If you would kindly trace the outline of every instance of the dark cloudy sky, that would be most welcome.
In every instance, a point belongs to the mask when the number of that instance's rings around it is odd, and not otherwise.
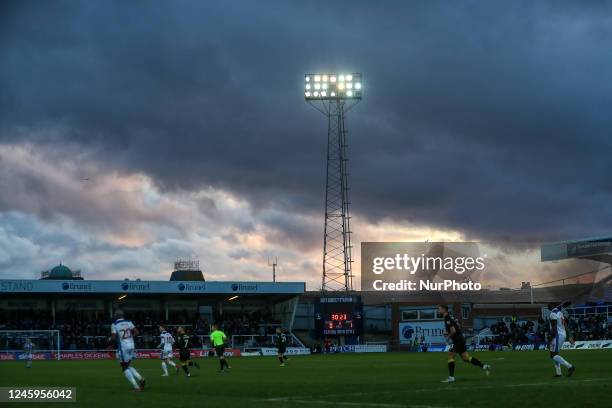
[[[315,289],[320,274],[326,135],[325,119],[303,101],[303,73],[319,71],[358,71],[364,74],[364,100],[352,111],[348,120],[355,237],[357,241],[383,240],[470,239],[556,240],[612,233],[612,164],[612,6],[607,2],[436,1],[281,1],[66,1],[5,1],[0,4],[0,275],[30,278],[60,260],[91,278],[166,278],[176,257],[199,256],[208,279],[268,279],[267,257],[278,255],[283,280],[305,280]]]

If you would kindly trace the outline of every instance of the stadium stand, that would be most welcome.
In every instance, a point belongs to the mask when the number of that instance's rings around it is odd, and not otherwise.
[[[492,345],[509,346],[520,344],[531,344],[536,345],[545,344],[549,327],[547,321],[541,317],[537,320],[520,321],[518,316],[505,316],[502,320],[479,332],[474,341],[481,345],[486,344]],[[569,317],[568,321],[570,332],[575,341],[588,341],[612,339],[612,325],[609,324],[610,317],[607,312],[608,306],[604,305],[606,312],[597,313],[597,312],[585,315],[577,315],[576,312],[586,307],[570,308],[566,310]]]
[[[79,312],[74,312],[61,316],[56,316],[56,323],[52,324],[52,318],[49,313],[37,311],[26,311],[12,312],[0,311],[0,330],[60,330],[60,347],[64,350],[99,350],[110,349],[114,347],[109,341],[109,333],[110,321],[101,322],[90,314]],[[172,321],[166,321],[154,313],[142,312],[132,312],[129,317],[135,322],[140,334],[136,339],[136,344],[138,348],[148,349],[155,348],[159,342],[158,325],[162,324],[171,330],[176,327],[185,326],[194,337],[194,347],[203,347],[208,345],[208,334],[210,330],[210,322],[199,317],[187,314],[175,315]],[[224,319],[224,327],[228,335],[259,335],[264,337],[273,333],[280,324],[279,320],[274,320],[269,314],[258,311],[253,313],[243,314],[232,314]],[[22,348],[16,344],[14,349]],[[4,348],[12,349],[3,344]]]

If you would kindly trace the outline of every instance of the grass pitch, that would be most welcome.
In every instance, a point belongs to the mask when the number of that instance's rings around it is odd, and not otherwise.
[[[217,373],[218,363],[214,358],[199,359],[202,369],[191,368],[192,378],[170,372],[170,377],[161,377],[160,360],[136,360],[133,365],[147,378],[147,389],[141,393],[132,392],[116,361],[35,361],[32,369],[26,369],[23,362],[0,362],[0,386],[72,386],[77,388],[77,403],[27,403],[26,407],[48,406],[55,407],[131,407],[162,408],[201,407],[229,408],[338,407],[401,408],[482,407],[611,407],[612,399],[609,392],[612,381],[612,350],[565,351],[564,356],[578,368],[572,378],[552,378],[553,368],[546,352],[474,352],[478,358],[493,365],[492,375],[488,377],[477,367],[457,361],[456,383],[448,385],[439,382],[447,377],[446,353],[343,354],[293,357],[286,367],[280,367],[276,358],[268,357],[230,358],[231,373]],[[19,403],[0,406],[23,406]]]

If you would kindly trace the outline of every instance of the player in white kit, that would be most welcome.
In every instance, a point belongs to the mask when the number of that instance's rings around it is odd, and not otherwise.
[[[26,368],[31,368],[32,366],[33,354],[33,345],[30,338],[26,338],[25,344],[24,347],[24,353],[23,357],[26,362]]]
[[[162,362],[161,364],[163,372],[162,376],[168,376],[167,364],[168,364],[175,368],[176,373],[178,374],[179,370],[178,366],[172,360],[173,354],[173,350],[174,338],[170,333],[166,331],[164,327],[160,325],[159,327],[160,337],[160,343],[157,347],[161,349],[161,356]]]
[[[566,360],[559,354],[566,339],[567,335],[567,321],[560,307],[554,307],[549,315],[550,329],[550,336],[549,343],[550,357],[553,361],[555,369],[555,377],[562,377],[561,365],[565,366],[568,370],[566,375],[571,377],[575,370],[574,366]],[[569,340],[573,343],[572,339]]]
[[[135,391],[142,391],[145,386],[145,380],[135,368],[129,365],[135,356],[134,336],[139,332],[131,321],[124,319],[123,311],[117,310],[114,315],[115,319],[111,326],[111,337],[117,348],[117,357],[120,361],[121,367],[127,380],[129,381]]]

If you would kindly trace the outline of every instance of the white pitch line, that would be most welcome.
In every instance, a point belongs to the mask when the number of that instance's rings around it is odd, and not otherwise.
[[[452,408],[454,407],[449,407],[426,405],[413,405],[415,404],[407,405],[403,404],[381,403],[370,403],[356,402],[340,401],[314,400],[293,399],[293,398],[288,397],[286,398],[272,398],[266,399],[266,401],[273,402],[283,402],[307,404],[321,404],[333,406],[338,405],[350,406],[369,407],[394,408]]]
[[[608,377],[609,378],[603,378],[585,379],[564,381],[560,379],[555,381],[532,383],[507,384],[489,385],[458,386],[454,384],[450,384],[444,387],[414,389],[394,390],[370,392],[364,392],[345,394],[330,394],[322,395],[319,397],[326,398],[375,395],[384,394],[395,394],[416,393],[438,391],[444,391],[486,389],[509,388],[543,386],[554,386],[558,385],[569,386],[576,383],[582,383],[606,381],[611,381],[612,378]],[[305,399],[310,396],[299,396],[298,399]]]
[[[553,381],[534,383],[521,383],[517,384],[495,385],[469,387],[461,387],[464,389],[480,389],[503,388],[527,387],[540,386],[553,386],[558,385],[567,386],[571,385],[575,383],[583,383],[604,381],[608,381],[612,380],[612,378],[596,378],[594,379],[585,379],[562,381]],[[442,388],[445,389],[452,389],[453,387]]]

